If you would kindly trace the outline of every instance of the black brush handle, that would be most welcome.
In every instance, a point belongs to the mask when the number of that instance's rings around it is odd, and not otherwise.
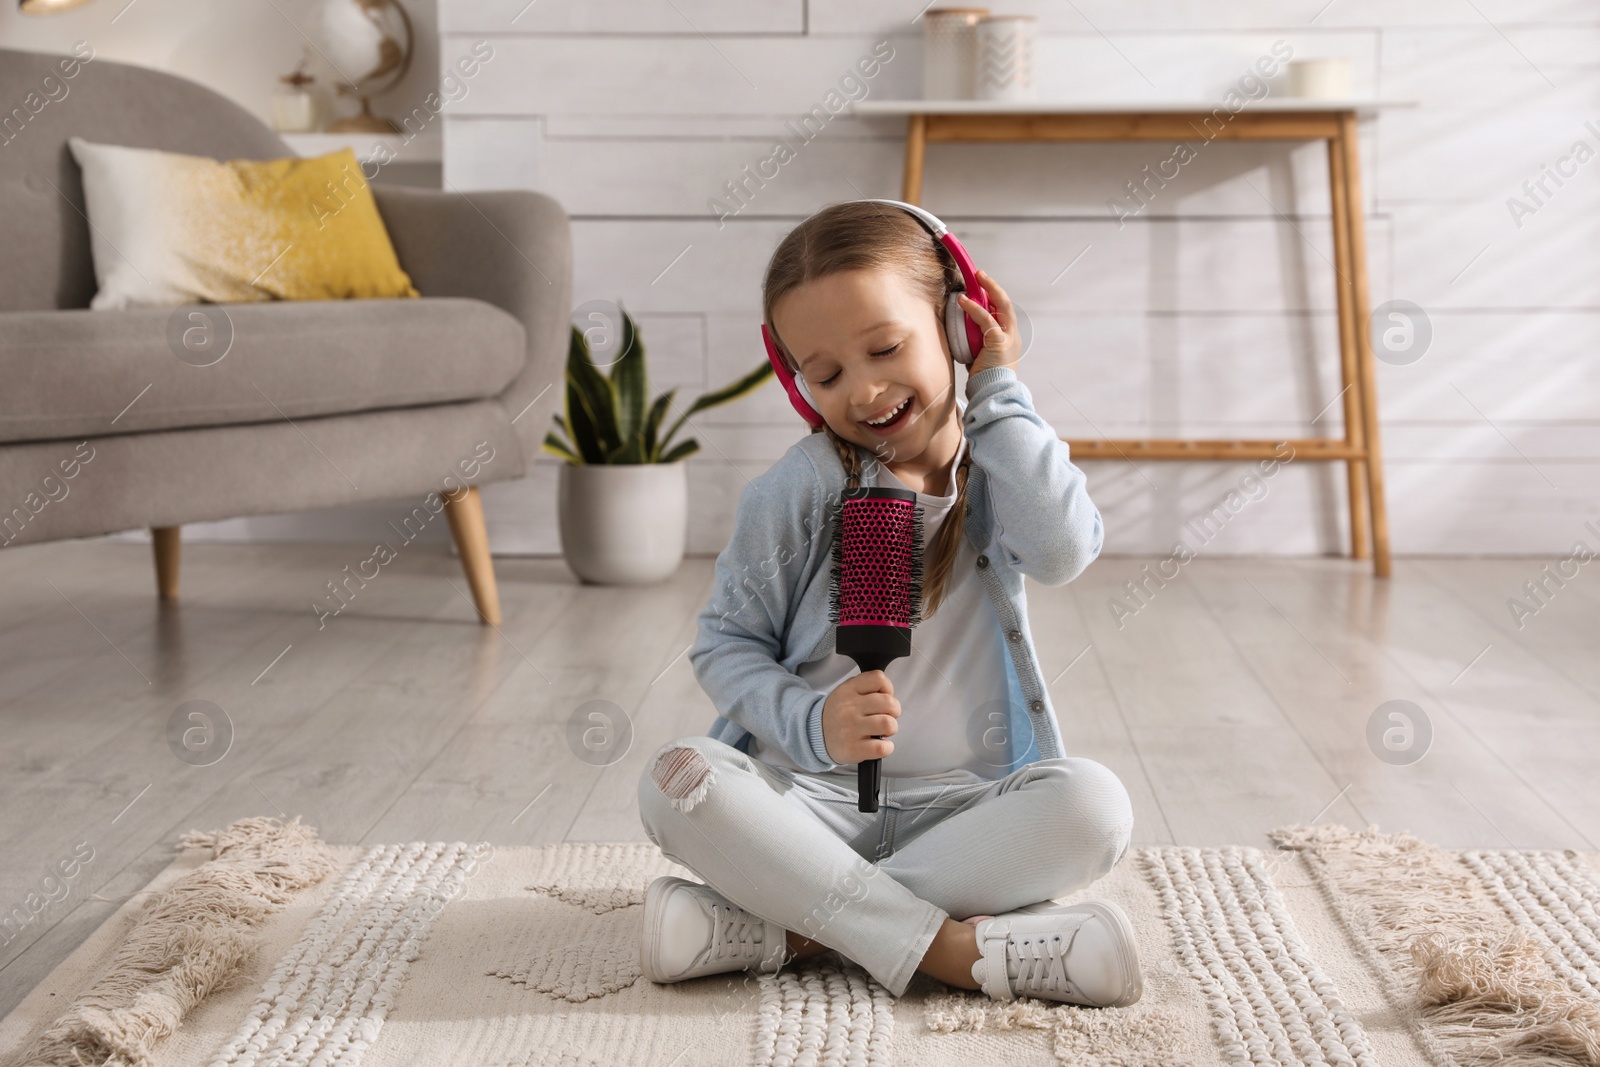
[[[864,813],[876,813],[879,809],[879,794],[881,790],[881,759],[874,758],[862,761],[858,765],[858,810]]]
[[[858,811],[865,813],[876,813],[879,809],[879,799],[882,788],[881,758],[861,760],[858,764]],[[880,646],[855,649],[852,656],[856,661],[862,673],[877,670],[885,670],[893,659],[898,658],[893,647]],[[904,636],[904,641],[909,648],[909,636]],[[890,628],[882,628],[882,632],[886,633]]]

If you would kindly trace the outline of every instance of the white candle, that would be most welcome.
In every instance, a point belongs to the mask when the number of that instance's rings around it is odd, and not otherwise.
[[[1288,92],[1289,96],[1325,99],[1348,99],[1351,95],[1351,74],[1349,60],[1341,58],[1319,58],[1291,61],[1288,65]]]

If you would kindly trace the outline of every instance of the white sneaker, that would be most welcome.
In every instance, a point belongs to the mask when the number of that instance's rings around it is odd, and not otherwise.
[[[972,969],[972,977],[991,998],[1006,1001],[1022,996],[1099,1007],[1122,1007],[1136,1002],[1142,994],[1142,977],[1133,930],[1126,913],[1112,900],[1093,900],[1070,906],[1044,902],[978,922],[976,932],[981,956]]]
[[[655,983],[670,983],[700,976],[749,969],[773,973],[781,967],[786,955],[786,931],[737,906],[708,886],[665,875],[654,880],[647,889],[640,947],[642,973]]]

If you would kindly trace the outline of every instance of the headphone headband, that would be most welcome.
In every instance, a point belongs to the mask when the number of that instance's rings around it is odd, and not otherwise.
[[[899,208],[909,213],[925,226],[936,239],[941,239],[948,231],[948,227],[939,219],[930,212],[916,205],[889,199],[869,198],[858,202],[886,204]]]

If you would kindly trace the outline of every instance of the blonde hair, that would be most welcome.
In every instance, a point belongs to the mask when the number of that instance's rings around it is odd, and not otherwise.
[[[852,201],[827,206],[798,225],[782,240],[770,259],[763,286],[763,318],[791,372],[799,373],[792,357],[780,340],[772,316],[774,305],[785,295],[806,282],[842,271],[856,269],[885,269],[899,272],[927,297],[942,332],[947,295],[961,286],[960,274],[950,256],[918,221],[902,210],[866,202]],[[922,620],[930,619],[945,595],[966,512],[966,492],[971,456],[969,447],[957,469],[955,500],[927,550],[927,559],[923,567]],[[826,432],[838,453],[851,489],[860,486],[864,449],[840,436],[825,422],[811,432]]]

